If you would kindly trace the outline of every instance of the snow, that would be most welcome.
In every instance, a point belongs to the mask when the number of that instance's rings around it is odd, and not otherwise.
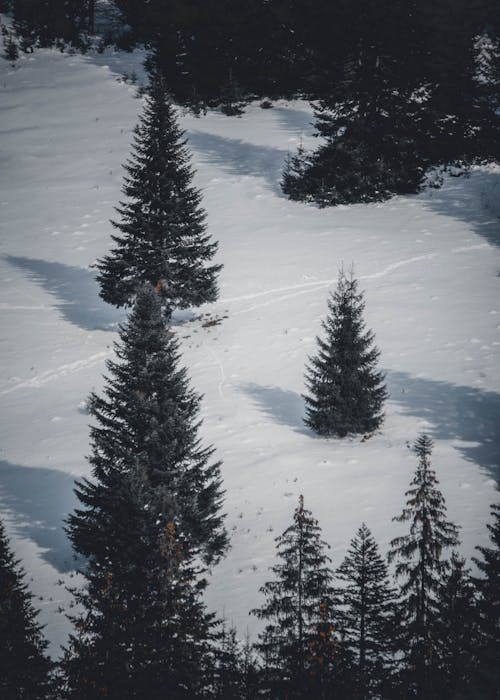
[[[403,526],[390,522],[400,511],[417,460],[407,447],[423,429],[436,440],[433,461],[453,520],[462,526],[463,551],[468,557],[487,537],[486,526],[500,468],[500,371],[500,271],[499,168],[475,169],[469,177],[449,177],[443,188],[378,204],[322,209],[288,201],[280,194],[279,181],[284,158],[301,142],[312,143],[311,110],[305,102],[281,102],[270,110],[252,104],[240,119],[211,112],[200,118],[180,113],[197,168],[196,183],[203,190],[210,231],[220,244],[218,261],[224,264],[218,303],[174,316],[193,387],[202,393],[203,436],[222,460],[231,551],[213,571],[206,602],[236,624],[242,636],[248,627],[254,635],[260,624],[247,613],[261,602],[259,591],[274,560],[274,538],[286,528],[301,493],[321,526],[335,566],[341,562],[349,542],[363,520],[369,525],[384,551]],[[138,112],[137,87],[119,78],[122,73],[141,75],[142,52],[74,55],[43,49],[21,57],[14,67],[0,59],[1,166],[0,170],[1,398],[0,511],[30,580],[54,655],[66,638],[69,624],[59,608],[71,600],[63,585],[74,583],[72,554],[61,525],[74,506],[73,479],[88,473],[88,416],[84,402],[90,391],[101,388],[105,359],[112,356],[117,324],[126,316],[100,301],[90,265],[110,248],[111,225]],[[314,353],[329,294],[341,265],[352,265],[365,292],[367,325],[374,330],[390,392],[385,424],[379,434],[366,441],[317,438],[303,426],[303,371],[308,356]]]

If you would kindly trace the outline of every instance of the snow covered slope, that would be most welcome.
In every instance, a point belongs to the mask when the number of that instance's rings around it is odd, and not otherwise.
[[[400,510],[416,462],[407,445],[424,429],[437,441],[433,460],[453,519],[462,526],[463,550],[467,556],[485,539],[489,504],[498,497],[493,488],[500,472],[500,276],[500,220],[495,199],[500,173],[492,169],[476,170],[470,177],[450,178],[443,189],[381,203],[321,210],[282,198],[278,184],[284,157],[302,140],[309,142],[311,113],[307,103],[281,103],[266,111],[253,104],[242,118],[181,116],[193,153],[211,233],[220,242],[219,261],[224,263],[219,302],[200,311],[223,320],[207,327],[198,312],[178,315],[176,328],[193,384],[203,395],[203,433],[224,463],[227,521],[233,548],[213,573],[207,601],[243,630],[258,628],[247,612],[259,602],[258,588],[266,580],[274,555],[274,538],[289,524],[299,493],[320,522],[335,566],[340,563],[349,540],[364,520],[384,548],[400,527],[390,521]],[[100,389],[105,358],[111,355],[117,324],[125,316],[99,300],[90,264],[109,249],[113,207],[119,202],[122,173],[141,101],[135,98],[136,88],[120,79],[120,72],[140,71],[141,54],[78,56],[43,50],[21,58],[14,67],[0,58],[1,378],[0,509],[30,577],[55,654],[69,627],[58,606],[68,602],[64,587],[74,566],[61,522],[74,505],[73,478],[87,474],[88,428],[85,399],[91,389]],[[303,371],[326,311],[326,300],[341,264],[353,265],[367,296],[366,321],[375,332],[390,392],[386,421],[380,433],[367,441],[320,439],[303,428]]]

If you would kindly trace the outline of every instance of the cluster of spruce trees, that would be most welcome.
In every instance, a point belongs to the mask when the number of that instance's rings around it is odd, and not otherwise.
[[[492,700],[500,695],[500,505],[493,505],[489,546],[477,547],[480,556],[473,559],[481,576],[473,576],[455,548],[459,545],[457,526],[447,520],[445,501],[430,462],[432,441],[424,434],[413,445],[419,461],[401,514],[392,519],[408,525],[408,532],[391,541],[387,560],[395,563],[393,578],[369,528],[363,523],[355,535],[340,566],[334,571],[319,525],[300,497],[291,525],[276,540],[276,563],[271,569],[273,577],[260,589],[265,602],[251,613],[265,622],[256,644],[240,643],[235,631],[208,614],[201,598],[207,581],[202,577],[203,560],[214,562],[227,545],[217,508],[206,509],[194,529],[190,515],[179,510],[171,475],[154,480],[143,472],[113,466],[114,480],[98,477],[97,464],[112,457],[99,454],[99,428],[94,430],[93,483],[85,480],[78,488],[83,507],[71,516],[68,530],[76,550],[89,556],[85,588],[76,592],[80,612],[73,617],[75,631],[58,665],[48,660],[45,641],[19,564],[13,557],[0,523],[0,691],[6,700],[125,699],[203,698],[217,700],[249,700],[260,697],[283,699]],[[201,479],[218,489],[213,467]],[[190,502],[206,500],[199,492]],[[190,480],[180,469],[179,480]],[[113,426],[117,437],[124,431]]]

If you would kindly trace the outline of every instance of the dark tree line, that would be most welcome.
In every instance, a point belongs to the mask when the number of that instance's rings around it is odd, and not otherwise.
[[[162,74],[174,100],[197,111],[218,105],[227,114],[240,114],[246,99],[302,96],[315,101],[315,125],[320,141],[314,152],[291,154],[283,174],[282,189],[291,199],[315,202],[321,206],[383,200],[393,195],[418,192],[432,167],[466,166],[500,159],[500,12],[494,0],[361,0],[311,3],[307,0],[246,0],[243,4],[222,0],[174,0],[166,4],[160,0],[114,0],[122,14],[125,43],[144,42],[152,50],[147,64],[152,75]],[[82,45],[84,34],[92,31],[95,3],[88,0],[13,0],[10,4],[23,49],[37,43],[47,47],[61,39]]]
[[[81,610],[74,617],[75,629],[56,674],[46,655],[46,645],[19,566],[12,557],[4,532],[0,528],[0,688],[3,697],[48,700],[59,698],[179,698],[248,699],[256,697],[342,699],[492,700],[499,697],[500,507],[493,505],[489,544],[478,547],[477,574],[474,578],[454,548],[459,544],[457,527],[447,519],[445,501],[430,462],[432,441],[424,434],[413,445],[418,462],[399,521],[408,530],[390,543],[389,560],[396,563],[394,579],[368,527],[363,523],[352,540],[342,563],[334,570],[319,525],[300,497],[291,525],[276,540],[277,563],[271,569],[273,576],[261,589],[263,604],[252,612],[265,622],[256,645],[239,642],[235,631],[206,611],[202,597],[205,585],[200,564],[192,557],[192,536],[176,512],[175,489],[156,485],[142,470],[119,466],[111,490],[94,465],[94,482],[100,493],[100,507],[83,498],[82,507],[70,520],[70,532],[76,551],[89,556],[84,587],[75,593]],[[104,546],[94,518],[98,512],[109,530],[108,547]],[[78,544],[77,532],[86,523],[86,548]]]

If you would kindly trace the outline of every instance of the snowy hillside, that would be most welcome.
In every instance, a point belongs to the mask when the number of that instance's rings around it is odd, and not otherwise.
[[[219,302],[194,313],[177,314],[175,327],[194,388],[203,393],[203,434],[223,461],[227,522],[233,548],[214,571],[207,599],[210,606],[225,614],[242,632],[258,628],[247,612],[261,600],[258,591],[274,558],[274,539],[289,523],[300,493],[320,524],[337,566],[357,528],[365,520],[384,549],[399,529],[390,519],[399,512],[416,461],[407,446],[424,428],[436,441],[433,461],[453,520],[462,526],[463,551],[468,557],[485,538],[490,503],[496,500],[495,481],[500,476],[500,267],[499,170],[476,170],[470,177],[450,178],[442,189],[379,204],[320,209],[288,201],[280,194],[279,177],[285,156],[312,133],[308,103],[280,103],[268,111],[252,104],[242,118],[182,116],[197,171],[195,183],[203,190],[210,232],[220,245],[217,261],[224,263]],[[0,510],[30,578],[55,654],[69,627],[58,607],[69,599],[58,580],[68,581],[74,564],[61,524],[74,505],[73,478],[87,474],[88,428],[85,400],[91,389],[99,390],[105,359],[112,355],[117,323],[125,316],[99,300],[90,265],[109,249],[112,218],[141,100],[135,97],[137,87],[122,80],[121,73],[141,72],[142,53],[81,56],[45,50],[22,56],[14,67],[0,58],[1,379]],[[303,427],[303,370],[326,312],[326,301],[341,264],[354,265],[367,302],[366,321],[375,333],[391,394],[382,431],[368,441],[319,439]],[[213,316],[222,322],[207,326]]]

